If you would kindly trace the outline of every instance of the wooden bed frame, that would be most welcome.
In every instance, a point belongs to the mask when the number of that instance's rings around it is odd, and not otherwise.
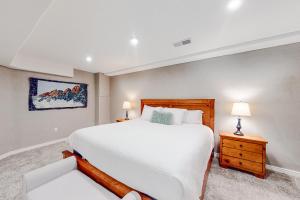
[[[71,156],[75,156],[77,161],[77,166],[79,170],[88,176],[96,182],[100,184],[119,197],[122,198],[128,193],[134,190],[140,193],[142,200],[152,200],[152,198],[116,180],[90,164],[87,160],[83,159],[79,154],[68,151],[63,151],[63,157],[66,158]],[[203,124],[210,127],[214,131],[214,99],[142,99],[141,102],[141,113],[145,105],[156,107],[162,106],[160,107],[179,108],[184,108],[190,110],[203,110]],[[201,197],[200,195],[199,200],[203,200],[208,179],[209,171],[210,170],[214,153],[212,150],[211,155],[209,160],[203,181]]]
[[[191,110],[202,110],[203,112],[203,116],[202,123],[207,126],[211,128],[214,132],[214,104],[215,100],[213,99],[142,99],[141,102],[141,114],[142,112],[145,104],[146,105],[154,107],[162,107],[175,108],[179,108]]]

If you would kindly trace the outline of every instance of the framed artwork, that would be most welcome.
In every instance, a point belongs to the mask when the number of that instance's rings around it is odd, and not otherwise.
[[[47,110],[54,109],[65,109],[82,108],[86,108],[88,100],[87,96],[88,92],[87,87],[89,85],[82,83],[78,83],[59,81],[50,80],[34,78],[29,78],[30,85],[29,94],[29,111]]]

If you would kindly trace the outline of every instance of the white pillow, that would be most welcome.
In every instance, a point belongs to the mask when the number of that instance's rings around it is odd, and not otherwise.
[[[173,116],[172,123],[170,124],[175,125],[181,125],[183,121],[184,115],[187,110],[186,109],[170,108],[163,108],[162,110],[163,112],[167,112],[172,113]]]
[[[183,123],[192,124],[202,124],[202,117],[203,111],[199,110],[187,110],[185,113],[183,121]]]
[[[144,106],[143,111],[141,117],[141,119],[148,121],[150,121],[152,117],[153,112],[154,110],[159,111],[163,108],[161,107],[153,107],[145,105]]]

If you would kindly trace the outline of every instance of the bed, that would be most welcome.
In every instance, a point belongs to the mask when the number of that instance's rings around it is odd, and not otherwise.
[[[203,110],[203,125],[197,124],[172,125],[172,126],[157,124],[139,119],[118,123],[96,126],[78,130],[73,133],[69,139],[70,144],[78,158],[92,169],[87,169],[83,167],[87,174],[119,196],[122,197],[126,191],[119,192],[125,188],[127,191],[134,190],[141,192],[143,199],[174,200],[196,200],[203,197],[204,192],[213,151],[214,143],[213,131],[214,127],[214,100],[210,99],[183,99],[179,100],[145,99],[141,101],[141,111],[143,111],[144,105],[159,107],[184,108],[190,110]],[[108,180],[114,181],[110,185]]]

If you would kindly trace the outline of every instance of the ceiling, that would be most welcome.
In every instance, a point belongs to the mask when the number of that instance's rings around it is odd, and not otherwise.
[[[228,10],[228,4],[232,0],[121,0],[28,0],[24,1],[16,0],[0,0],[0,65],[21,69],[68,76],[72,76],[74,68],[92,72],[100,72],[110,75],[115,75],[207,58],[291,43],[300,42],[300,0],[239,0],[243,3],[240,8],[234,11]],[[191,44],[175,48],[174,43],[187,38],[192,40]],[[132,46],[129,41],[134,37],[139,40],[138,46]],[[86,61],[87,55],[92,58],[91,64]]]

